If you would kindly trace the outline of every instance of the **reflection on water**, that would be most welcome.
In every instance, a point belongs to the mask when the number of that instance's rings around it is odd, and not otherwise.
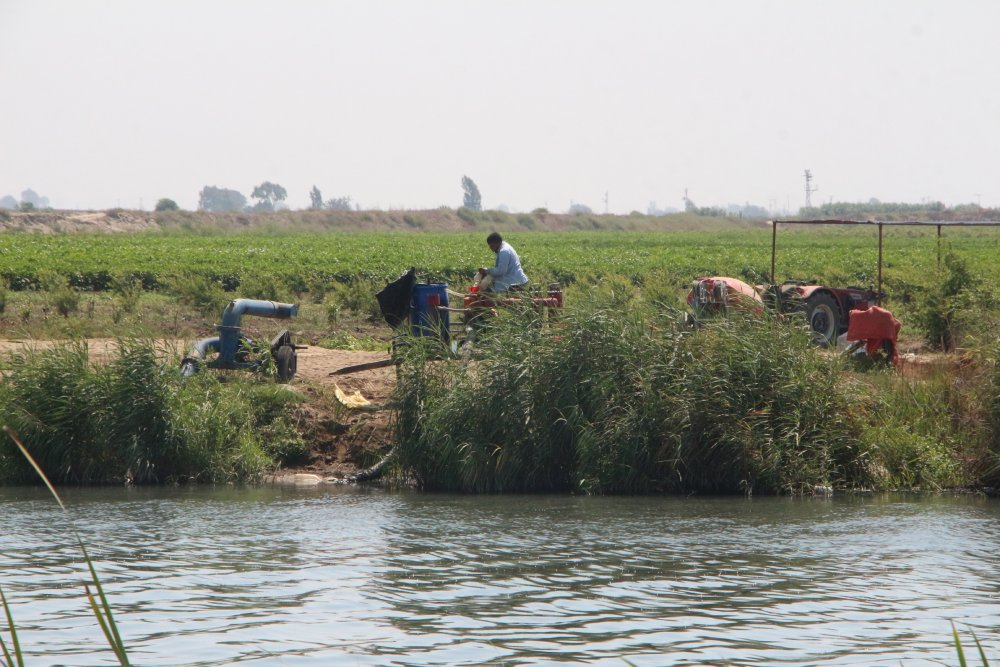
[[[305,665],[705,665],[913,665],[957,662],[949,641],[950,619],[974,629],[994,655],[1000,649],[999,502],[976,498],[695,499],[687,498],[467,497],[343,489],[85,489],[68,491],[67,499],[104,581],[135,665],[221,665],[235,663]],[[29,664],[113,664],[81,592],[85,570],[62,515],[40,489],[0,489],[0,583],[10,600]]]

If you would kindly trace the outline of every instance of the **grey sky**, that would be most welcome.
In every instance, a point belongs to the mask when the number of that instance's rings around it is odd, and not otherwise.
[[[204,184],[237,189],[245,195],[265,179],[285,186],[292,208],[305,207],[313,184],[328,198],[347,195],[366,208],[428,208],[460,205],[462,174],[479,184],[485,207],[563,211],[574,201],[603,212],[606,191],[612,212],[645,211],[650,202],[680,208],[685,187],[698,205],[741,203],[795,209],[804,203],[803,169],[810,168],[819,188],[812,200],[941,201],[1000,206],[1000,1],[760,1],[754,0],[640,1],[525,0],[288,2],[163,0],[0,0],[0,196],[32,188],[61,208],[151,207],[162,196],[193,209]]]

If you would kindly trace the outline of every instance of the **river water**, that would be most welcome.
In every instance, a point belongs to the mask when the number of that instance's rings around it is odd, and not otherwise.
[[[72,489],[64,497],[101,575],[133,664],[142,665],[707,665],[958,665],[950,634],[953,620],[971,645],[970,628],[982,639],[993,664],[1000,664],[1000,501],[976,497],[686,498],[527,496],[456,496],[339,488],[305,490],[288,488]],[[9,601],[29,666],[115,664],[83,596],[84,567],[65,517],[42,489],[0,488],[0,583]]]

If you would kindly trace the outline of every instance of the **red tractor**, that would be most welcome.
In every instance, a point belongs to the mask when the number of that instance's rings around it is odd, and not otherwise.
[[[815,334],[817,343],[824,346],[835,344],[837,337],[848,330],[851,310],[866,310],[880,302],[885,295],[876,292],[872,289],[853,286],[842,288],[812,284],[805,281],[786,281],[780,285],[771,287],[770,292],[771,298],[776,299],[780,312],[804,312],[810,328]]]
[[[771,279],[776,275],[777,235],[778,225],[878,225],[878,289],[857,287],[842,288],[816,284],[812,281],[790,280],[777,284],[751,286],[737,279],[725,277],[700,278],[695,281],[688,296],[688,303],[697,314],[728,309],[734,305],[752,303],[755,309],[767,304],[783,313],[803,313],[817,343],[823,346],[835,345],[838,337],[847,332],[850,339],[857,331],[849,331],[852,311],[868,311],[871,307],[880,305],[885,296],[882,292],[882,227],[885,223],[870,221],[820,220],[772,220]],[[865,329],[864,324],[854,329]]]
[[[728,277],[698,278],[692,286],[687,301],[697,314],[725,311],[731,308],[758,309],[767,304],[784,313],[803,313],[819,345],[826,346],[835,344],[837,337],[848,330],[851,310],[867,310],[885,296],[870,289],[855,287],[839,288],[814,284],[807,281],[786,281],[779,285],[763,285],[751,286],[740,280]]]

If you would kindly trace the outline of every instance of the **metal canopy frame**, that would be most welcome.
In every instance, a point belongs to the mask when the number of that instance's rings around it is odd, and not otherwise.
[[[777,232],[779,225],[861,225],[878,227],[878,281],[877,294],[882,295],[883,273],[883,233],[884,227],[901,227],[905,226],[920,227],[936,227],[937,233],[937,263],[940,268],[941,254],[941,236],[943,227],[1000,227],[1000,221],[891,221],[871,220],[816,219],[812,220],[771,220],[772,232],[771,282],[775,282],[776,262]]]

